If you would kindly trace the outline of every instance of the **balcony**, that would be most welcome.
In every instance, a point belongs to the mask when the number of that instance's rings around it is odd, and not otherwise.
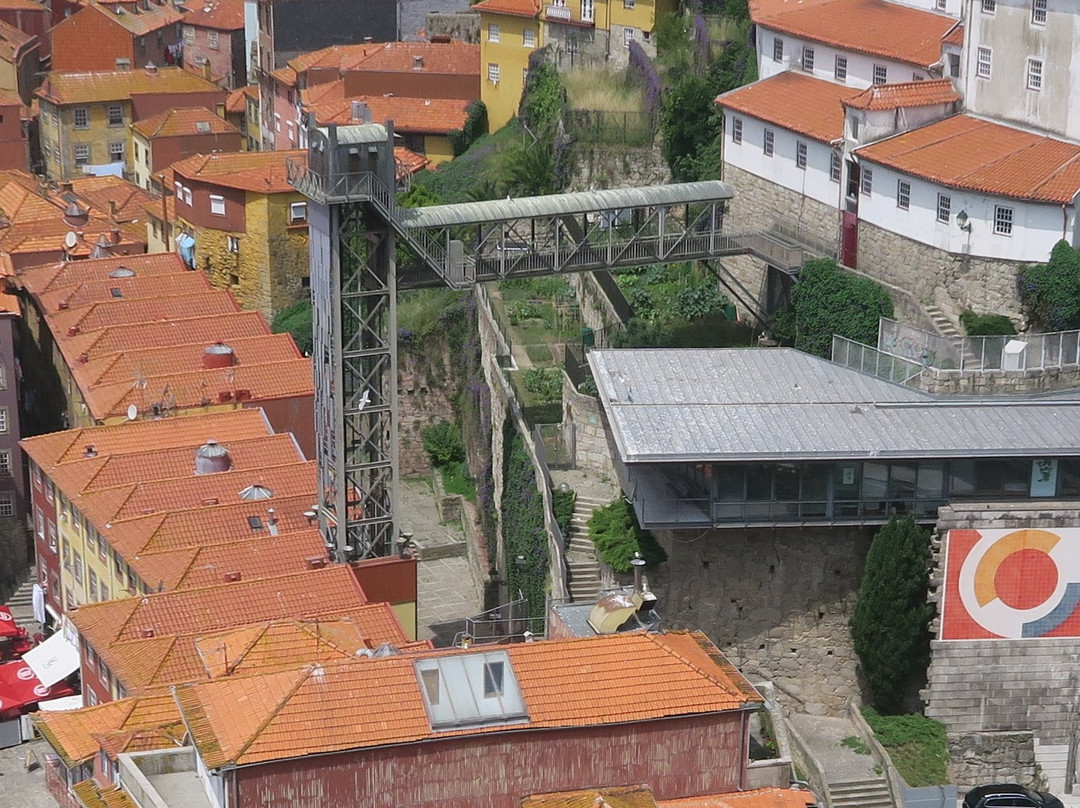
[[[546,18],[550,20],[565,21],[571,21],[572,16],[570,9],[564,6],[554,5],[547,5],[545,11]]]

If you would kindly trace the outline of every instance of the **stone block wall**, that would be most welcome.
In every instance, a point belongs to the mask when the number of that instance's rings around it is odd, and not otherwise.
[[[810,528],[765,528],[694,531],[653,531],[669,556],[668,562],[650,573],[650,582],[659,599],[657,609],[669,626],[700,628],[723,650],[728,659],[748,676],[769,679],[789,697],[784,701],[798,710],[819,714],[843,711],[848,698],[860,692],[857,676],[857,662],[848,625],[852,614],[873,529],[828,527]]]
[[[1033,734],[1029,732],[975,732],[950,739],[950,779],[963,790],[979,785],[996,782],[1014,782],[1038,789],[1044,786],[1035,763]]]
[[[399,405],[398,428],[399,442],[398,451],[400,474],[404,477],[425,476],[431,472],[431,464],[422,444],[422,430],[441,420],[454,421],[453,399],[460,385],[452,381],[457,370],[452,365],[448,347],[443,339],[431,338],[423,344],[398,351],[398,383]]]
[[[813,234],[824,240],[836,242],[839,231],[839,211],[833,206],[827,205],[730,165],[725,164],[722,179],[734,187],[736,194],[729,206],[729,211],[735,223],[760,229],[768,226],[777,218],[799,223]]]
[[[591,272],[570,273],[565,276],[578,301],[580,314],[584,325],[595,330],[617,328],[626,324],[621,323],[610,301],[593,277]]]
[[[578,393],[563,373],[564,428],[568,424],[573,434],[575,468],[615,479],[614,458],[617,454],[599,399]]]
[[[445,10],[447,11],[429,12],[426,16],[426,32],[429,38],[446,35],[452,39],[471,44],[480,44],[479,13],[474,11],[463,11]],[[403,10],[414,5],[418,8],[430,9],[430,0],[404,0],[402,6]],[[415,38],[414,33],[407,25],[407,21],[403,19],[401,35],[404,40],[409,41]],[[455,7],[462,5],[456,1],[446,4]]]
[[[945,370],[928,368],[911,384],[928,392],[942,394],[984,395],[1014,395],[1080,388],[1080,366],[1019,371],[1004,371],[998,370],[974,371]]]
[[[577,191],[635,187],[670,183],[671,174],[658,146],[646,148],[604,146],[578,146],[574,171],[568,190]]]
[[[1016,283],[1018,264],[1008,261],[952,254],[914,241],[864,222],[860,222],[858,237],[858,269],[870,277],[910,291],[918,300],[936,304],[956,326],[961,309],[971,308],[978,313],[998,313],[1017,318],[1021,312]]]

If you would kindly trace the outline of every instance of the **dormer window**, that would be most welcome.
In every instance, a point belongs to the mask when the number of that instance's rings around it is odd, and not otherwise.
[[[470,651],[415,660],[414,667],[430,725],[433,731],[458,729],[464,727],[518,724],[530,720],[508,653],[504,650],[492,651]]]
[[[488,698],[503,695],[503,685],[504,663],[500,661],[494,662],[486,662],[484,665],[484,696]]]

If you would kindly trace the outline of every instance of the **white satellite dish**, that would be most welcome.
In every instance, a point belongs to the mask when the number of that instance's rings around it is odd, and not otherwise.
[[[130,404],[127,409],[127,419],[132,421],[137,419],[138,412],[138,407],[134,404]]]
[[[78,238],[75,232],[70,231],[66,234],[64,243],[66,247],[70,249],[76,247],[78,240]]]

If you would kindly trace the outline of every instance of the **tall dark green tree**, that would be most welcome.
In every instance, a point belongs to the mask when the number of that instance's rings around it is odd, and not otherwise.
[[[927,600],[930,532],[918,526],[911,512],[900,516],[894,514],[875,536],[868,553],[859,595],[851,622],[854,649],[860,660],[871,703],[882,714],[895,714],[903,711],[905,695],[912,683],[925,672],[929,653],[929,623],[934,610]]]

